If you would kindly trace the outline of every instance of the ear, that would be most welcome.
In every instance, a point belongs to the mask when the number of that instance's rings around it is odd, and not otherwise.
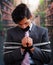
[[[31,14],[30,19],[31,20],[33,21],[34,19],[34,14]]]
[[[30,19],[33,19],[33,16],[31,14]]]

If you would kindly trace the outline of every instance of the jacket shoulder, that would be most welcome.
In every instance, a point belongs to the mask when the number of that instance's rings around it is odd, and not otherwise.
[[[7,31],[7,33],[15,32],[15,30],[19,30],[19,27],[11,27],[13,28],[9,28]]]
[[[40,27],[42,26],[38,27],[40,26],[36,26],[37,30],[44,32],[49,30],[45,27]]]

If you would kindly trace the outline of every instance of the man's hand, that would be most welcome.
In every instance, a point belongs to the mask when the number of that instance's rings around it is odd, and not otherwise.
[[[33,41],[32,38],[28,37],[25,36],[22,40],[22,45],[25,47],[27,47],[27,43],[28,43],[28,47],[32,46],[33,45]]]
[[[28,37],[27,38],[28,47],[32,46],[33,45],[33,41],[32,38]]]
[[[27,43],[29,48],[30,47],[33,45],[33,41],[32,38],[28,37],[25,36],[22,40],[22,45],[23,47],[27,47]],[[29,50],[33,52],[34,48],[32,48]],[[25,49],[22,49],[23,52]]]
[[[22,40],[22,45],[23,47],[27,47],[27,37],[24,37]]]

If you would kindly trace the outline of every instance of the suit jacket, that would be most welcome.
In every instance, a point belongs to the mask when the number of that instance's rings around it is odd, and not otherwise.
[[[50,61],[50,53],[46,51],[42,51],[41,49],[50,49],[50,45],[49,44],[45,45],[36,47],[34,47],[35,49],[33,53],[32,54],[32,58],[35,64],[35,65],[39,65],[48,64]],[[47,29],[42,27],[38,27],[33,24],[31,31],[30,30],[29,35],[33,40],[33,44],[37,44],[35,43],[39,44],[37,43],[48,42],[49,41],[48,36],[48,30]],[[22,60],[23,56],[21,53],[21,51],[19,47],[18,49],[16,49],[9,53],[5,54],[4,55],[4,61],[5,65],[21,65]],[[7,31],[7,40],[5,41],[10,42],[17,42],[21,43],[22,38],[25,36],[25,32],[23,31],[17,26],[17,27],[12,28]],[[5,49],[5,51],[6,51],[6,50]]]

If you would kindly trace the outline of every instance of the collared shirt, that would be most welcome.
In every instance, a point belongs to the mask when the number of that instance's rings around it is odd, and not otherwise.
[[[34,64],[34,62],[30,56],[29,54],[29,56],[30,64]],[[29,32],[30,30],[31,32],[32,26],[33,24],[31,22],[30,26],[29,31],[26,32],[28,32],[29,35]]]
[[[34,62],[30,56],[30,55],[29,53],[29,58],[30,64],[34,64]],[[28,32],[27,30],[27,32],[29,36],[29,31],[31,31],[33,24],[31,22],[30,27]],[[21,53],[23,54],[22,50]]]
[[[34,64],[34,62],[30,56],[29,54],[29,56],[30,64]],[[31,31],[33,24],[31,23],[29,30],[30,31]]]
[[[32,27],[33,24],[31,22],[29,30],[31,31]]]

